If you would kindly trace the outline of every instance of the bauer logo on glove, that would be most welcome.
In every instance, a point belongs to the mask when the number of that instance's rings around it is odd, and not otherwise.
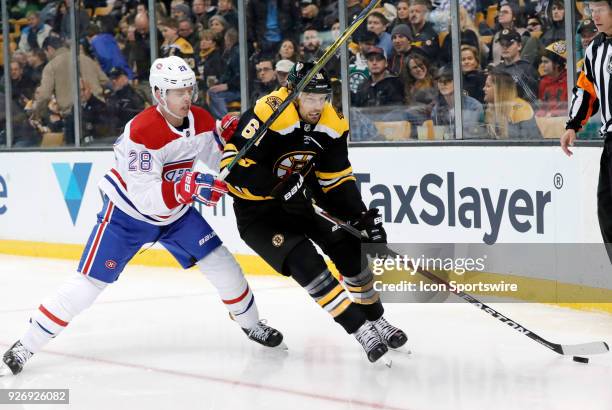
[[[177,201],[182,204],[187,204],[196,201],[204,204],[207,206],[214,206],[224,194],[228,192],[226,184],[223,181],[215,179],[214,175],[196,172],[186,172],[183,176],[175,185],[176,190],[175,193]]]

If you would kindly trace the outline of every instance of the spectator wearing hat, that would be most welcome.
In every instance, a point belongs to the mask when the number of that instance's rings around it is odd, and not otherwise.
[[[256,76],[256,80],[250,96],[251,97],[251,101],[250,105],[254,105],[258,99],[269,94],[278,88],[278,84],[276,72],[274,66],[273,57],[264,56],[259,59],[255,66]]]
[[[293,40],[294,44],[298,42],[301,29],[297,23],[300,19],[300,9],[294,1],[288,0],[262,0],[247,2],[247,27],[249,27],[247,34],[249,43],[255,45],[257,50],[265,53],[274,52],[278,49],[279,45],[283,39],[289,39]]]
[[[454,107],[454,87],[452,66],[442,66],[436,74],[435,79],[438,95],[436,96],[431,114],[431,118],[435,126],[445,126],[449,128],[449,132],[452,134],[456,115]],[[475,99],[466,95],[462,95],[463,123],[464,138],[479,138],[482,134],[482,123],[484,119],[484,113],[482,104]]]
[[[485,112],[485,124],[490,137],[498,139],[527,139],[542,138],[536,122],[533,108],[528,102],[518,96],[516,82],[511,74],[501,66],[495,66],[488,74],[485,84],[484,90],[486,107]]]
[[[18,45],[18,49],[25,52],[29,52],[42,47],[42,43],[52,30],[50,26],[41,21],[40,14],[36,11],[29,11],[26,16],[28,24],[21,32],[21,36]]]
[[[521,36],[516,30],[510,29],[504,29],[500,34],[498,41],[502,51],[502,62],[500,65],[504,67],[505,71],[513,77],[517,85],[519,97],[524,99],[533,105],[537,102],[539,75],[537,71],[531,63],[521,58],[521,51],[522,47]]]
[[[182,3],[176,3],[178,4],[173,4],[171,7],[171,13],[170,17],[178,21],[179,20],[183,18],[191,18],[191,11],[190,7],[186,4]]]
[[[113,67],[121,67],[127,74],[129,79],[133,79],[133,73],[120,49],[114,36],[107,32],[101,32],[97,25],[91,24],[87,31],[87,40],[89,43],[92,54],[96,60],[97,60],[105,74],[109,75],[110,71]]]
[[[393,46],[390,34],[386,31],[389,23],[386,17],[382,13],[378,12],[372,12],[367,19],[367,30],[372,32],[376,34],[378,38],[378,41],[376,45],[384,50],[386,55],[390,56],[393,50]]]
[[[541,63],[543,75],[540,81],[539,92],[540,107],[536,115],[539,116],[550,116],[555,117],[567,115],[567,103],[568,99],[567,86],[567,74],[566,69],[567,51],[566,42],[562,40],[551,44],[544,50]]]
[[[461,45],[461,66],[463,78],[463,90],[471,97],[482,103],[484,102],[484,93],[483,89],[486,78],[481,68],[480,54],[475,47],[467,45]]]
[[[390,59],[390,66],[389,71],[397,76],[401,72],[404,66],[406,57],[412,48],[411,40],[410,38],[411,34],[410,27],[405,24],[399,24],[394,27],[391,33],[393,48],[393,52]]]
[[[378,41],[378,37],[374,32],[366,31],[357,38],[358,44],[358,52],[351,57],[349,65],[349,89],[352,95],[360,90],[363,83],[368,80],[370,75],[369,73],[367,60],[365,56],[371,48],[375,47]]]
[[[234,2],[234,0],[218,0],[217,11],[217,15],[224,17],[227,22],[229,26],[238,29],[238,17]]]
[[[194,50],[191,44],[185,39],[179,36],[178,31],[178,23],[176,19],[172,18],[167,18],[159,24],[162,35],[164,39],[161,48],[160,57],[162,58],[172,56],[177,56],[182,58],[189,65],[191,69],[195,71],[196,67]]]
[[[593,20],[589,19],[585,19],[580,25],[577,31],[578,35],[576,38],[576,54],[578,61],[577,68],[581,69],[584,61],[584,54],[588,46],[598,33],[597,28]]]
[[[439,53],[439,44],[438,35],[432,23],[426,20],[429,13],[430,4],[429,0],[411,0],[409,9],[410,27],[412,32],[411,37],[413,47],[420,48],[430,61],[436,61]]]
[[[547,10],[547,14],[549,21],[549,26],[543,33],[540,38],[540,42],[544,48],[550,44],[560,40],[565,40],[565,9],[563,0],[553,0]]]
[[[301,27],[312,27],[319,31],[324,30],[324,21],[322,16],[320,12],[320,5],[318,0],[302,0],[298,3],[300,4],[301,20]]]
[[[123,126],[134,116],[144,109],[145,105],[145,101],[135,90],[129,83],[128,75],[124,69],[120,67],[113,67],[109,74],[112,85],[112,91],[107,100],[107,105],[110,116],[111,126],[111,132],[117,137],[122,131]]]
[[[361,88],[357,93],[352,95],[352,103],[356,106],[366,106],[371,107],[376,106],[395,105],[402,104],[404,99],[403,88],[400,79],[396,76],[391,74],[387,69],[387,61],[384,50],[379,47],[372,47],[366,54],[370,76],[368,80],[362,84]]]
[[[291,69],[295,63],[290,60],[279,60],[275,66],[276,77],[277,77],[279,87],[287,87],[288,81],[288,75]]]
[[[500,4],[498,18],[498,26],[493,38],[493,42],[489,54],[489,60],[494,65],[501,63],[502,53],[499,41],[499,37],[504,30],[513,30],[518,32],[521,36],[521,41],[522,45],[521,52],[521,57],[535,66],[540,53],[540,43],[537,38],[531,36],[527,29],[522,26],[522,20],[519,5],[515,2],[510,2],[503,0]]]

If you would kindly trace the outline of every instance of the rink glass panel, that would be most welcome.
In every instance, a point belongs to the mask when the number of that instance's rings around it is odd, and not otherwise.
[[[75,146],[75,137],[72,107],[75,106],[75,94],[72,89],[73,80],[69,72],[67,78],[57,83],[56,87],[62,87],[61,95],[58,99],[55,92],[47,99],[38,104],[34,104],[35,97],[42,78],[42,69],[48,62],[48,57],[42,49],[42,37],[30,38],[26,37],[30,26],[43,19],[48,15],[51,6],[41,9],[32,4],[11,3],[7,9],[8,15],[9,41],[8,46],[9,56],[7,65],[3,58],[3,76],[8,76],[10,84],[10,114],[5,99],[7,89],[6,82],[2,82],[2,106],[4,110],[0,140],[1,145],[9,145],[9,132],[11,136],[10,147],[15,148],[43,148],[69,146]],[[70,55],[73,51],[73,39],[83,37],[84,33],[77,33],[73,36],[69,18],[69,12],[65,10],[67,18],[49,19],[48,27],[56,26],[65,37],[64,47]],[[5,121],[8,114],[12,119],[10,130]],[[37,10],[40,14],[38,18],[30,13]],[[8,2],[2,1],[2,7]],[[48,31],[45,26],[42,31]],[[62,5],[62,12],[66,9]],[[6,47],[3,40],[2,47]],[[80,131],[75,134],[82,135]]]
[[[484,96],[475,96],[482,108],[480,112],[477,104],[462,102],[462,126],[460,135],[456,135],[453,110],[443,110],[443,115],[431,118],[436,98],[440,97],[437,81],[433,79],[439,66],[449,65],[437,60],[432,68],[431,95],[422,92],[415,96],[413,92],[407,93],[410,100],[399,103],[369,104],[359,106],[350,103],[352,95],[357,89],[354,78],[359,76],[352,58],[359,49],[358,34],[348,44],[346,67],[342,67],[338,53],[326,67],[332,74],[334,90],[333,104],[349,118],[351,126],[351,142],[392,142],[399,144],[419,141],[470,140],[490,141],[494,139],[513,140],[513,134],[507,137],[499,133],[491,119],[504,110],[496,110],[484,100]],[[20,36],[28,25],[26,16],[29,9],[12,6],[7,9],[9,25],[9,63],[3,65],[3,75],[8,77],[11,85],[10,116],[12,123],[9,130],[5,123],[9,108],[3,100],[2,132],[0,136],[0,147],[9,145],[8,134],[11,133],[10,147],[39,148],[74,146],[110,146],[117,136],[109,131],[101,138],[92,137],[89,122],[80,111],[80,127],[75,133],[71,110],[67,109],[59,113],[54,98],[40,110],[37,118],[32,119],[32,86],[20,80],[18,73],[11,75],[11,64],[15,59],[27,67],[33,58],[18,52]],[[555,108],[539,97],[530,103],[535,115],[530,125],[539,131],[521,133],[522,141],[540,141],[544,138],[552,143],[564,132],[568,104],[567,100],[556,101]],[[240,41],[241,54],[240,63],[242,71],[239,100],[228,101],[227,111],[243,111],[251,105],[259,81],[256,70],[260,44],[256,48],[252,37],[245,35],[246,41]],[[572,28],[572,33],[565,32],[566,23],[561,31],[565,35],[567,53],[573,56],[573,63],[579,65],[584,53],[581,34],[577,32],[589,15],[589,8],[582,3],[566,2],[564,19]],[[480,69],[485,77],[487,50],[495,46],[494,35],[500,12],[491,19],[487,10],[477,10],[472,19],[478,29],[481,60]],[[433,10],[428,17],[437,30],[439,47],[450,42],[449,20],[458,26],[462,10],[455,15],[449,11]],[[220,80],[216,75],[204,75],[196,70],[200,92],[198,105],[209,106],[211,100],[206,90]],[[598,112],[579,134],[579,139],[599,139],[600,116]],[[452,82],[455,92],[459,90],[473,98],[475,87],[463,74],[461,83],[454,72]],[[241,4],[237,9],[239,27],[244,22],[247,34],[254,32],[253,21],[246,16],[247,4]],[[338,36],[338,27],[318,31],[322,50]],[[84,39],[84,33],[72,33],[68,23],[66,32],[68,48],[71,52],[74,39]],[[571,89],[578,71],[576,69],[567,70],[568,99],[571,99]],[[519,20],[522,29],[531,30],[529,15],[521,11]],[[534,67],[541,75],[543,68],[539,61],[544,45],[540,44]],[[305,32],[295,33],[295,42],[300,49],[304,46]],[[546,33],[544,28],[529,35],[539,40]],[[470,45],[469,39],[462,34],[460,47]],[[279,57],[277,49],[267,50],[276,61]],[[349,13],[345,0],[339,0],[338,5]],[[348,85],[343,85],[342,68],[346,71]],[[6,87],[4,81],[0,86],[4,97]],[[73,107],[78,94],[72,92]],[[453,59],[451,54],[450,63],[461,64]],[[118,23],[115,32],[119,34],[121,30]],[[154,24],[150,24],[149,31],[153,32]],[[574,7],[573,16],[567,12]],[[409,76],[404,68],[403,77]],[[0,4],[5,5],[9,1],[3,0]],[[446,52],[441,50],[437,58]],[[487,27],[492,35],[487,35]],[[367,27],[367,20],[362,27]]]

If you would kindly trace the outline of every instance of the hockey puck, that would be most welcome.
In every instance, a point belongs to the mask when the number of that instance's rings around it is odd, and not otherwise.
[[[581,363],[589,363],[589,359],[584,357],[574,356],[573,359],[573,361]]]

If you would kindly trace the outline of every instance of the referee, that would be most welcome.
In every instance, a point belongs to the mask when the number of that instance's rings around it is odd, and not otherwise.
[[[601,104],[601,113],[602,125],[600,132],[605,139],[603,152],[600,163],[600,171],[597,194],[598,202],[598,216],[600,228],[609,257],[612,263],[612,86],[611,82],[612,68],[612,0],[598,1],[588,1],[593,20],[599,32],[585,52],[584,64],[574,89],[565,134],[560,139],[561,149],[569,156],[573,155],[568,146],[573,145],[576,138],[576,134],[598,110]]]

